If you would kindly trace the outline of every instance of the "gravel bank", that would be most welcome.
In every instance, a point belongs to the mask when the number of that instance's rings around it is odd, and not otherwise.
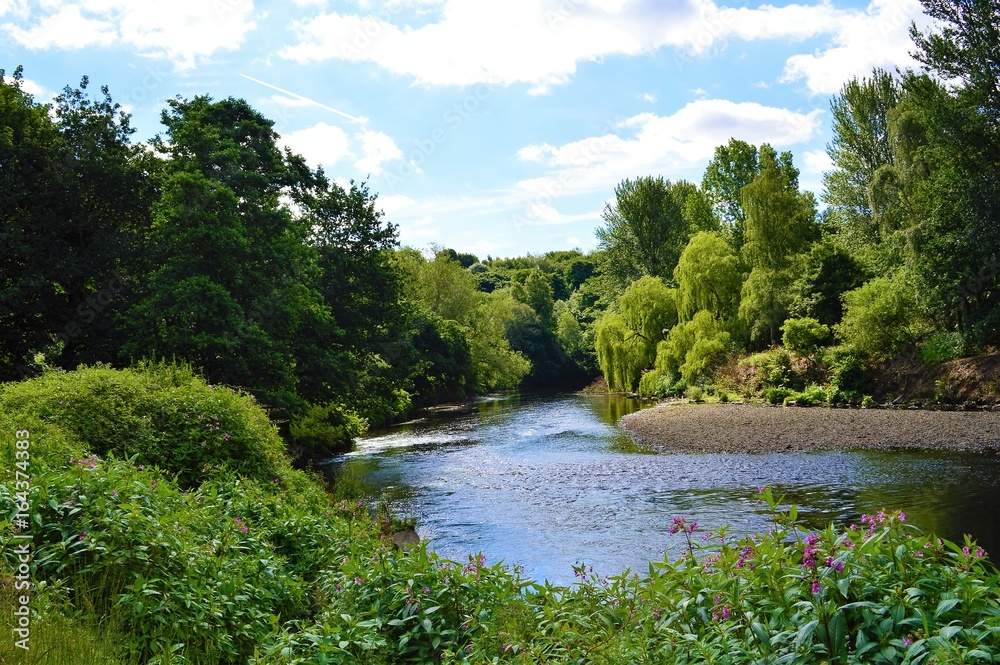
[[[864,449],[935,449],[1000,451],[1000,412],[946,412],[936,411],[770,407],[735,404],[713,404],[709,405],[670,405],[642,410],[624,417],[620,423],[638,442],[662,452],[759,453],[794,450]]]

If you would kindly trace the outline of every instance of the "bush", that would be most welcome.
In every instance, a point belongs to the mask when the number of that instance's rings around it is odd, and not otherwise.
[[[699,402],[703,401],[704,393],[703,389],[698,386],[689,386],[685,391],[684,396],[689,400],[695,402]]]
[[[823,355],[823,361],[830,369],[830,386],[838,391],[849,392],[862,391],[865,387],[865,375],[861,357],[854,349],[844,346],[837,346],[826,349]]]
[[[964,357],[966,349],[965,340],[962,334],[957,332],[941,332],[930,337],[921,347],[920,351],[923,362],[929,365],[948,361]]]
[[[354,412],[336,404],[331,403],[324,405],[310,405],[305,414],[291,423],[289,432],[292,445],[308,450],[328,454],[350,450],[356,437],[362,434],[367,428],[367,422],[358,416]]]
[[[819,347],[829,341],[831,334],[830,328],[813,318],[806,318],[788,319],[784,322],[782,340],[785,347],[794,352],[806,354],[811,353]]]
[[[755,377],[760,389],[788,387],[793,378],[791,357],[786,349],[778,348],[753,355],[739,361],[743,365],[747,365],[755,369]]]
[[[903,271],[893,276],[877,278],[859,288],[844,295],[845,313],[842,322],[836,326],[837,333],[844,343],[857,351],[861,356],[875,360],[885,359],[912,347],[929,333],[929,328],[918,302],[918,295],[912,279]]]
[[[37,430],[40,448],[39,462],[63,465],[69,457],[110,456],[133,459],[136,465],[157,466],[176,477],[181,487],[188,488],[199,484],[209,469],[227,468],[239,477],[269,482],[290,470],[283,442],[274,426],[252,397],[229,387],[209,385],[187,366],[172,364],[144,364],[131,369],[117,370],[100,365],[69,372],[50,370],[34,380],[0,385],[0,425]]]
[[[797,406],[810,406],[831,403],[831,394],[835,392],[834,390],[828,390],[818,385],[814,384],[807,387],[804,391],[797,393],[792,393],[785,398],[785,403],[794,401]]]

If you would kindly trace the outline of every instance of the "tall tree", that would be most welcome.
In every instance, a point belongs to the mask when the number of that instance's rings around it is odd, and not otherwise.
[[[828,216],[842,242],[871,266],[884,269],[899,262],[898,245],[891,242],[903,223],[898,191],[899,179],[895,167],[891,122],[894,110],[901,100],[902,88],[897,78],[885,71],[876,69],[870,78],[854,78],[845,85],[831,103],[833,122],[833,138],[827,148],[834,168],[824,175],[824,201],[829,204]]]
[[[707,166],[702,183],[703,189],[709,194],[727,239],[735,251],[739,252],[744,244],[744,230],[746,215],[743,207],[741,195],[743,188],[750,184],[759,172],[757,147],[737,139],[731,139],[727,144],[716,148],[714,156]]]
[[[616,280],[622,288],[644,274],[669,280],[680,254],[690,237],[692,224],[685,215],[685,205],[688,198],[697,191],[696,185],[683,181],[671,182],[659,177],[649,177],[622,181],[615,189],[615,202],[607,204],[603,214],[605,225],[596,230],[600,248],[604,251],[603,271]]]
[[[678,313],[681,321],[687,321],[693,318],[697,312],[707,310],[720,320],[727,320],[736,317],[744,275],[740,269],[739,258],[719,233],[701,232],[693,237],[682,254],[674,273],[675,280],[678,285]]]

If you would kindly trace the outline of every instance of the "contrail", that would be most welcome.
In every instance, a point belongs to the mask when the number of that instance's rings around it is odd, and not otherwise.
[[[240,75],[249,80],[277,91],[281,93],[306,102],[310,104],[332,112],[359,124],[365,125],[368,119],[356,117],[306,97],[281,88],[244,74]]]

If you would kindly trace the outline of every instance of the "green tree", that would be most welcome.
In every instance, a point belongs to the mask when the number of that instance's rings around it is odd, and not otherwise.
[[[637,388],[642,372],[652,366],[656,356],[656,346],[677,322],[676,292],[668,288],[657,278],[646,276],[629,286],[618,300],[619,313],[609,312],[595,323],[595,346],[599,365],[611,390],[633,391]]]
[[[140,146],[131,144],[130,118],[103,87],[98,97],[91,99],[86,76],[78,89],[65,88],[52,106],[37,103],[22,88],[22,70],[18,67],[11,78],[0,75],[0,245],[0,379],[17,379],[27,372],[33,354],[44,351],[48,363],[69,368],[83,362],[113,361],[122,342],[117,318],[136,296],[136,287],[145,277],[140,245],[148,232],[157,161]]]
[[[863,284],[865,275],[859,264],[845,248],[835,243],[827,241],[815,243],[805,257],[802,270],[792,286],[792,301],[790,307],[790,313],[797,317],[811,317],[826,325],[833,325],[839,322],[843,315],[843,294],[857,288]]]
[[[738,257],[720,234],[711,232],[701,232],[692,237],[688,245],[684,250],[674,271],[674,278],[678,285],[678,314],[682,321],[690,320],[698,311],[707,310],[720,319],[730,319],[736,317],[744,275],[740,269]]]
[[[882,269],[899,264],[899,250],[896,233],[903,223],[898,179],[895,167],[892,124],[893,112],[904,94],[896,76],[876,68],[870,78],[854,78],[846,84],[831,102],[833,138],[827,148],[834,167],[824,177],[824,200],[828,205],[828,217],[835,227],[838,238],[868,265]]]
[[[596,230],[600,248],[604,251],[603,271],[623,286],[645,275],[670,279],[679,256],[691,234],[691,225],[684,213],[686,201],[698,189],[692,184],[684,181],[670,182],[661,177],[650,177],[621,181],[615,190],[615,202],[607,204],[603,214],[605,225]]]
[[[660,376],[675,376],[679,374],[686,384],[692,385],[708,376],[709,371],[717,358],[727,350],[730,340],[730,334],[716,317],[709,311],[701,310],[691,320],[680,323],[672,329],[666,339],[659,343],[657,349],[655,367]]]
[[[744,241],[746,215],[743,207],[742,190],[753,181],[759,171],[758,164],[758,153],[756,147],[738,139],[731,139],[726,145],[717,147],[713,158],[707,166],[702,183],[702,188],[708,195],[718,217],[721,221],[724,234],[736,252],[741,251]]]

